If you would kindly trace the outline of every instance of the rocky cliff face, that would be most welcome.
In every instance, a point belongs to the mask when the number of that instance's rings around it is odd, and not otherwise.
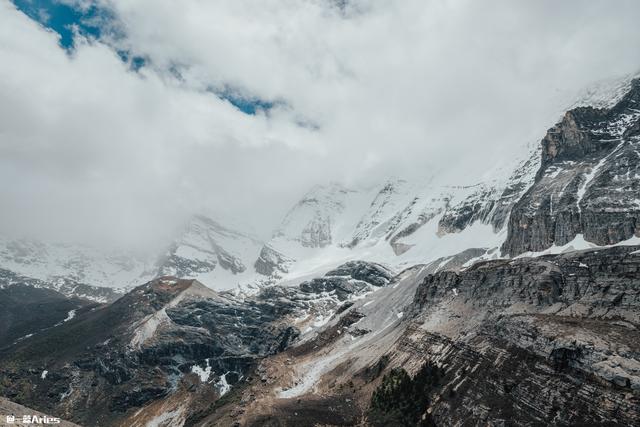
[[[534,182],[535,171],[539,168],[539,153],[537,150],[519,164],[510,175],[506,183],[493,183],[477,185],[470,195],[462,200],[448,206],[439,221],[438,228],[441,234],[461,232],[476,221],[486,224],[490,224],[495,232],[500,231],[506,223],[513,207],[520,198]]]
[[[408,344],[421,348],[449,372],[441,390],[451,395],[440,396],[432,409],[433,417],[445,424],[454,424],[469,416],[485,423],[507,422],[567,425],[633,425],[640,419],[640,363],[640,348],[634,344],[640,312],[637,296],[640,288],[640,258],[635,247],[620,247],[601,251],[596,250],[555,256],[483,263],[460,273],[448,272],[427,277],[419,286],[412,307],[419,325],[429,325],[428,331],[414,330],[405,335]]]
[[[360,261],[350,261],[326,273],[322,278],[315,278],[310,281],[302,282],[298,287],[303,291],[308,293],[323,294],[333,294],[341,301],[347,300],[354,295],[357,296],[373,291],[377,287],[387,286],[391,281],[393,276],[390,270],[378,264],[368,263]]]
[[[640,348],[636,343],[638,338],[640,275],[640,255],[636,246],[514,260],[489,261],[466,269],[424,275],[424,269],[414,269],[397,276],[393,286],[380,289],[338,313],[317,335],[261,362],[267,381],[249,384],[232,407],[222,407],[201,425],[325,425],[380,425],[380,416],[392,421],[398,415],[394,405],[406,407],[405,413],[417,412],[416,419],[428,420],[433,425],[636,425],[640,420]]]
[[[561,122],[549,130],[542,142],[541,166],[537,173],[535,183],[515,205],[509,221],[508,236],[503,246],[503,252],[512,255],[530,251],[541,251],[553,245],[563,246],[581,233],[587,241],[602,245],[614,244],[636,235],[638,216],[640,212],[638,197],[640,186],[640,156],[638,152],[640,145],[640,80],[636,79],[625,96],[609,109],[598,109],[590,107],[580,107],[566,113]]]
[[[268,245],[264,245],[261,249],[258,259],[255,261],[254,266],[255,270],[259,273],[266,276],[275,276],[281,273],[287,273],[289,266],[295,261]]]

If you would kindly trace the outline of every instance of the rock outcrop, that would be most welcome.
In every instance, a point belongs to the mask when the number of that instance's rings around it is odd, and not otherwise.
[[[323,275],[325,276],[301,283],[299,287],[303,292],[321,294],[326,293],[335,295],[340,301],[344,301],[355,295],[360,295],[373,290],[377,287],[385,286],[389,284],[393,277],[393,275],[390,270],[378,264],[359,261],[350,261]]]
[[[258,259],[255,261],[254,266],[255,270],[260,274],[267,276],[273,276],[282,273],[287,273],[290,265],[294,260],[290,258],[268,245],[264,245],[261,250]]]
[[[475,419],[484,424],[505,423],[511,425],[543,424],[564,425],[635,425],[640,419],[640,347],[636,345],[640,315],[640,255],[637,247],[617,247],[605,250],[596,250],[544,257],[495,261],[479,264],[459,273],[444,272],[426,277],[417,290],[412,309],[415,319],[399,344],[402,354],[425,354],[446,371],[438,397],[430,410],[437,424],[455,425],[465,419]],[[425,330],[419,325],[429,325]]]
[[[563,246],[580,234],[588,241],[601,245],[613,244],[630,238],[637,234],[640,206],[638,199],[640,188],[640,139],[637,131],[640,126],[640,80],[634,80],[628,93],[614,106],[609,109],[597,109],[590,107],[580,107],[566,113],[561,122],[549,130],[542,142],[541,165],[533,185],[513,208],[508,225],[508,236],[502,248],[504,253],[514,256],[527,251],[541,251],[553,245]]]

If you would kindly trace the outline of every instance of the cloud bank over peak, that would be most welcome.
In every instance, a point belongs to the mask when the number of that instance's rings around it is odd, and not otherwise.
[[[592,82],[640,70],[640,5],[633,1],[610,2],[492,1],[349,1],[234,0],[217,2],[153,0],[64,0],[67,5],[80,9],[94,6],[108,12],[110,30],[95,38],[76,32],[72,50],[60,48],[58,33],[26,16],[9,1],[0,2],[0,197],[3,201],[0,223],[5,230],[30,230],[36,233],[70,233],[99,238],[148,240],[192,212],[205,211],[254,225],[260,233],[268,233],[285,211],[310,185],[331,181],[364,186],[392,174],[412,178],[436,177],[446,183],[465,184],[481,178],[488,165],[512,162],[525,145],[540,138],[576,93]],[[122,58],[145,58],[134,67]]]

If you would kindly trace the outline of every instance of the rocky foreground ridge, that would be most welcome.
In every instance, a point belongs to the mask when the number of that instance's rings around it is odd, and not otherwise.
[[[350,261],[326,275],[294,287],[269,287],[254,297],[240,298],[229,292],[218,293],[193,280],[182,280],[172,277],[159,278],[135,289],[113,303],[80,311],[72,318],[62,322],[56,317],[41,322],[37,331],[14,341],[6,341],[0,352],[0,393],[15,402],[86,425],[131,425],[131,415],[143,419],[147,414],[139,410],[159,411],[154,407],[176,399],[182,404],[206,405],[193,413],[181,412],[179,424],[199,417],[198,411],[209,412],[217,400],[238,384],[246,382],[256,367],[256,361],[282,351],[298,340],[304,332],[322,326],[343,303],[389,283],[393,275],[381,265]],[[59,293],[59,306],[72,307]],[[33,288],[33,292],[56,294],[49,290]]]
[[[385,269],[363,263],[350,263],[332,275],[291,288],[274,287],[259,296],[243,300],[211,291],[196,282],[162,278],[134,290],[116,302],[84,314],[53,329],[4,348],[0,354],[0,393],[15,402],[84,425],[221,425],[415,425],[419,422],[448,425],[635,425],[640,419],[640,247],[628,246],[532,258],[482,262],[471,267],[428,273],[428,266],[414,267],[392,278]],[[385,402],[421,402],[412,424],[392,424],[398,415]],[[324,320],[322,313],[336,313]],[[388,424],[377,424],[379,416]],[[366,277],[352,277],[366,271]]]
[[[444,271],[424,276],[420,269],[408,271],[397,277],[396,285],[382,289],[345,310],[317,337],[261,362],[271,383],[254,385],[238,397],[244,411],[230,410],[228,419],[212,415],[218,426],[237,421],[241,425],[403,425],[501,425],[636,425],[640,419],[640,348],[637,344],[640,307],[640,253],[637,247],[620,247],[533,258],[490,261],[459,271]],[[409,422],[390,411],[381,415],[379,397],[391,402],[423,402],[416,418]],[[427,365],[432,383],[414,393],[397,385],[399,372],[406,372],[408,378],[423,376]],[[291,366],[284,369],[279,364],[288,360]],[[380,416],[388,416],[383,424],[377,423]],[[404,308],[389,309],[388,302]]]

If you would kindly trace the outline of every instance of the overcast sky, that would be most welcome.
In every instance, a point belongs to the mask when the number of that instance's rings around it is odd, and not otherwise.
[[[442,181],[459,184],[476,182],[490,166],[516,160],[525,145],[541,138],[576,92],[595,81],[636,72],[640,67],[640,1],[573,1],[281,0],[178,1],[166,0],[63,0],[81,15],[93,6],[101,12],[76,26],[72,46],[64,46],[46,7],[41,7],[37,23],[8,0],[0,0],[0,231],[92,235],[144,239],[164,232],[186,214],[205,211],[249,225],[266,237],[287,210],[312,184],[338,181],[353,186],[370,185],[392,175],[414,179],[435,175]],[[98,37],[85,36],[81,26],[90,24],[100,29]],[[144,59],[132,65],[131,57]]]

